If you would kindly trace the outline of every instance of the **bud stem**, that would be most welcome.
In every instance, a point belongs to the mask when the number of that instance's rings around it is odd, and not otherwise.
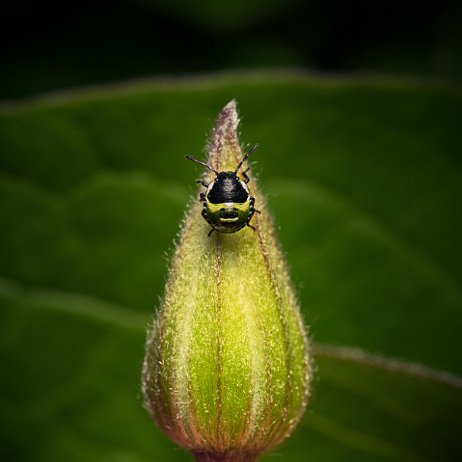
[[[239,453],[230,453],[232,452],[223,453],[197,452],[194,452],[195,462],[255,462],[258,457],[247,454]]]

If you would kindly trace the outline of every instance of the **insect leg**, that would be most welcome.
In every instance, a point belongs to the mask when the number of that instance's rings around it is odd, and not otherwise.
[[[260,214],[262,212],[254,208],[255,198],[252,196],[250,196],[249,200],[251,208],[251,212],[253,216],[254,211],[255,212]]]
[[[202,179],[196,179],[196,181],[195,179],[196,183],[200,184],[206,188],[208,188],[208,187],[210,183],[209,184],[205,183],[206,182]]]

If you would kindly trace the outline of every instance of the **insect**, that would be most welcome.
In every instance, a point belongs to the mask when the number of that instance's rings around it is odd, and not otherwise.
[[[260,146],[256,143],[244,156],[234,171],[223,171],[219,172],[206,163],[196,159],[191,156],[186,156],[187,159],[202,165],[217,175],[208,185],[204,180],[196,180],[206,188],[206,191],[200,193],[200,199],[203,204],[202,215],[204,218],[212,227],[208,235],[209,236],[216,230],[223,233],[233,233],[238,231],[247,226],[255,230],[256,228],[249,223],[255,212],[260,213],[254,206],[255,199],[250,194],[247,184],[250,180],[247,174],[248,169],[242,172],[242,179],[238,176],[238,172],[247,158]]]

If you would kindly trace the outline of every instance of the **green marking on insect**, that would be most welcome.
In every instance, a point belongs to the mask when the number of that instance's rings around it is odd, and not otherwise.
[[[223,233],[233,233],[238,231],[247,226],[255,230],[255,227],[249,223],[255,212],[260,213],[254,208],[255,198],[251,196],[247,184],[250,180],[247,174],[248,169],[241,172],[242,180],[238,175],[239,170],[247,159],[260,145],[255,144],[244,156],[234,171],[223,171],[219,172],[206,163],[196,159],[191,156],[186,156],[186,158],[203,166],[215,173],[216,177],[208,184],[203,180],[198,180],[207,190],[200,193],[200,199],[203,204],[202,215],[204,219],[213,227],[208,234],[209,237],[216,230]]]

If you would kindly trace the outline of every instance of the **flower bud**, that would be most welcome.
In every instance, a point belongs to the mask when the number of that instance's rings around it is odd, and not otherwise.
[[[309,393],[310,363],[306,333],[284,258],[277,243],[271,218],[254,178],[247,172],[251,179],[248,186],[257,210],[250,223],[255,229],[248,226],[234,233],[223,233],[216,231],[209,236],[210,225],[201,216],[201,203],[195,200],[186,215],[170,269],[162,303],[148,336],[143,372],[143,390],[146,407],[159,428],[179,445],[192,451],[198,461],[252,461],[279,443],[290,434],[303,414]],[[234,171],[243,157],[237,135],[238,118],[235,101],[231,101],[218,116],[208,145],[208,164],[216,171]],[[217,177],[213,171],[205,170],[203,182],[207,185]],[[246,171],[249,166],[244,164],[240,172]]]

